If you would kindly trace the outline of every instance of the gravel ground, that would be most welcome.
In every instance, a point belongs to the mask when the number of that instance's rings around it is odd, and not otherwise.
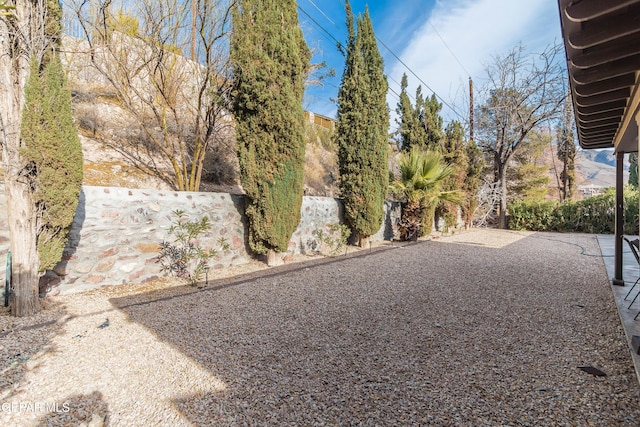
[[[49,298],[43,311],[32,319],[16,319],[0,315],[0,426],[44,425],[174,426],[199,425],[321,425],[588,426],[640,425],[640,391],[595,236],[585,235],[477,230],[407,245],[383,246],[344,257],[330,258],[222,278],[199,289],[170,282],[103,289],[87,293]],[[582,371],[581,366],[594,366],[607,375],[599,377]],[[220,272],[227,276],[241,271]]]

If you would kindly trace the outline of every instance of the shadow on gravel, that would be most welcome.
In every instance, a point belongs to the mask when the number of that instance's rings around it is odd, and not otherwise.
[[[47,414],[39,419],[37,427],[58,427],[74,425],[83,426],[98,426],[107,427],[110,425],[109,420],[109,410],[108,405],[103,396],[98,390],[90,394],[70,396],[62,401],[51,403],[46,410]]]
[[[397,246],[386,246],[339,256],[334,256],[280,266],[223,279],[211,279],[207,283],[201,282],[196,286],[182,286],[156,290],[146,293],[142,297],[138,295],[122,298],[115,298],[110,300],[113,305],[121,309],[137,305],[144,305],[176,298],[181,298],[196,294],[216,292],[236,286],[255,282],[259,280],[270,279],[295,273],[306,272],[314,268],[330,265],[338,265],[356,259],[365,257],[374,253],[382,252],[407,246],[398,244]],[[421,244],[425,242],[409,243],[409,245]],[[123,305],[122,301],[129,301]],[[214,275],[215,271],[209,273]]]
[[[46,299],[40,301],[41,309],[39,313],[29,318],[18,318],[10,316],[8,309],[3,307],[0,318],[0,403],[10,402],[24,380],[27,370],[27,363],[31,364],[30,369],[37,369],[34,359],[43,353],[55,351],[55,347],[50,342],[62,332],[63,324],[59,321],[67,315],[64,307],[59,303]]]
[[[427,241],[349,256],[294,265],[209,283],[203,290],[188,286],[111,299],[112,304],[158,337],[210,371],[227,385],[224,392],[174,397],[172,404],[194,424],[233,425],[329,424],[334,425],[636,425],[640,420],[640,392],[600,258],[587,254],[597,252],[593,237],[576,237],[577,245],[568,234],[523,237],[507,236],[505,245],[492,248],[473,241],[467,244]],[[596,366],[608,375],[597,378],[579,370],[577,366]]]

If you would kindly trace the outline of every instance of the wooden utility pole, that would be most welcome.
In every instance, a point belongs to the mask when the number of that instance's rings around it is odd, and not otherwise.
[[[191,37],[191,60],[195,62],[196,56],[196,34],[197,4],[197,0],[192,0],[192,14]]]
[[[469,112],[470,116],[469,119],[470,127],[470,141],[474,141],[474,109],[473,88],[473,83],[471,77],[469,77],[469,82],[470,104]]]

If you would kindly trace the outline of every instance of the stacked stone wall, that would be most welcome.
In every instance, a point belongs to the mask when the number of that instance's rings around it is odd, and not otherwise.
[[[41,282],[41,293],[68,293],[92,289],[102,286],[145,281],[164,275],[156,261],[160,243],[170,238],[168,231],[175,219],[174,211],[181,210],[192,219],[199,219],[206,215],[212,222],[211,230],[203,235],[199,243],[204,248],[220,248],[219,239],[224,239],[229,245],[228,249],[220,251],[211,263],[210,277],[215,277],[215,270],[248,262],[252,259],[246,239],[246,221],[243,196],[224,193],[196,192],[183,192],[131,189],[116,187],[83,186],[78,207],[62,262],[44,276]],[[289,255],[306,253],[316,248],[317,231],[322,230],[326,233],[331,225],[341,223],[343,218],[343,208],[340,200],[322,197],[304,197],[301,212],[301,220],[289,243]],[[398,205],[386,204],[386,221],[372,240],[389,239],[393,234],[393,225],[399,212]],[[9,247],[6,214],[0,216],[0,272],[4,276],[6,254]],[[2,191],[0,198],[0,208],[6,213],[6,202]]]

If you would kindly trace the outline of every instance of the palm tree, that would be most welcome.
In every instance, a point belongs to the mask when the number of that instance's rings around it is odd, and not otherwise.
[[[402,211],[402,219],[399,224],[400,236],[402,240],[416,240],[418,236],[429,232],[436,206],[443,201],[447,201],[460,204],[462,194],[459,190],[449,191],[443,191],[442,187],[445,181],[454,171],[452,165],[446,165],[441,154],[435,151],[424,151],[417,147],[413,147],[409,152],[401,154],[399,161],[399,177],[392,182],[390,186],[393,192],[406,199]]]

